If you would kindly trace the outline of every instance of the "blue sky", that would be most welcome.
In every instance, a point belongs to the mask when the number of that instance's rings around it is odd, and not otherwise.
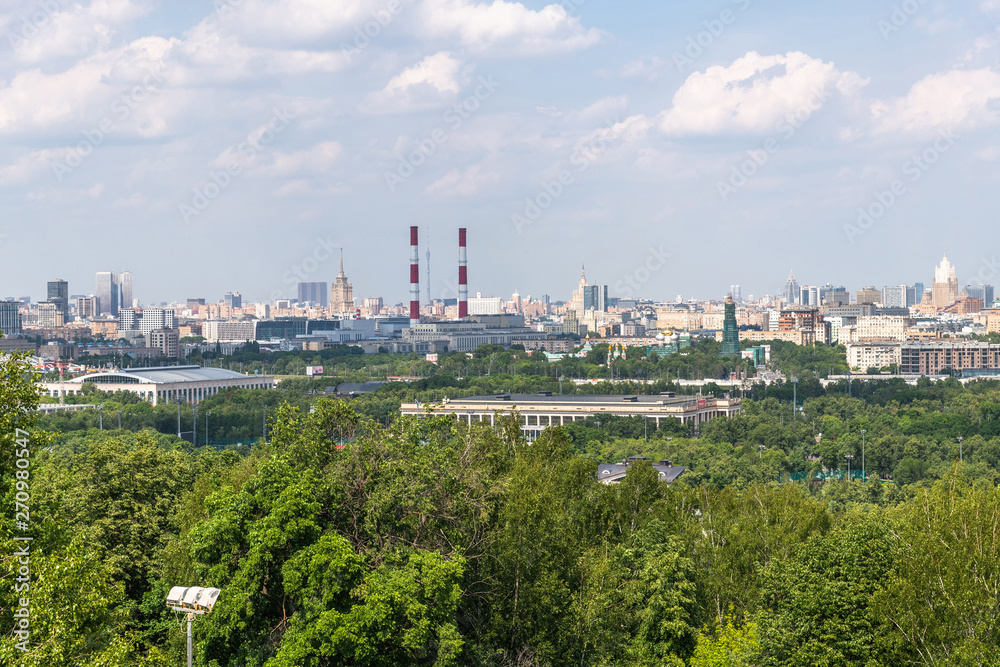
[[[959,283],[1000,283],[996,225],[1000,169],[1000,0],[808,3],[721,0],[717,2],[478,2],[474,0],[177,0],[6,0],[0,6],[0,244],[0,296],[44,296],[45,280],[67,278],[72,293],[91,293],[96,270],[133,271],[136,296],[144,303],[203,296],[213,302],[232,289],[255,301],[293,295],[295,281],[332,281],[341,245],[357,298],[407,299],[407,226],[420,225],[431,250],[431,296],[454,297],[458,226],[469,228],[470,291],[568,298],[585,263],[590,282],[607,283],[615,296],[720,298],[737,282],[745,294],[779,293],[791,268],[801,284],[876,285],[929,282],[943,253],[957,266]]]

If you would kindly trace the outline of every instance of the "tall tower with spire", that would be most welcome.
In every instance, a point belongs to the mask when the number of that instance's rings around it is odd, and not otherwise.
[[[957,301],[959,296],[959,291],[955,268],[948,260],[946,254],[942,260],[941,264],[935,268],[935,276],[932,288],[932,297],[934,306],[939,310],[946,308]]]
[[[355,307],[353,295],[353,286],[348,280],[344,271],[343,256],[343,251],[341,248],[340,269],[335,281],[331,286],[330,305],[330,309],[331,315],[353,315]]]
[[[785,305],[795,305],[801,303],[801,290],[792,270],[790,273],[788,279],[786,280],[783,299]]]
[[[573,291],[571,299],[567,309],[575,311],[578,316],[582,316],[585,308],[585,289],[588,285],[585,273],[585,267],[582,267],[581,276],[577,290]]]

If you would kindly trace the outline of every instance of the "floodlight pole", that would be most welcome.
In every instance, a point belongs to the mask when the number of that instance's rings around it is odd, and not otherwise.
[[[187,612],[187,663],[188,667],[193,667],[193,631],[192,627],[194,618],[194,612]]]
[[[867,481],[866,473],[865,452],[865,439],[866,429],[861,429],[860,431],[862,435],[863,439],[863,481]]]

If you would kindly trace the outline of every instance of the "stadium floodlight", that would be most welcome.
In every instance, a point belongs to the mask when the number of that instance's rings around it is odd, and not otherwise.
[[[166,606],[176,611],[184,612],[187,617],[187,661],[188,667],[193,667],[193,635],[192,624],[196,615],[211,613],[222,590],[215,588],[193,587],[171,587],[166,600]]]

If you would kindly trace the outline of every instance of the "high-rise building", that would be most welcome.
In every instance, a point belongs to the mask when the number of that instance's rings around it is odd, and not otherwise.
[[[958,283],[954,266],[950,264],[945,254],[942,260],[941,264],[935,268],[935,275],[934,282],[932,286],[932,300],[933,304],[938,310],[942,310],[957,301],[959,297]]]
[[[159,349],[162,356],[170,358],[177,358],[180,356],[179,351],[179,331],[176,329],[159,329],[146,333],[145,338],[147,347]]]
[[[741,285],[735,284],[730,286],[730,294],[732,298],[735,302],[742,302]]]
[[[856,298],[856,303],[859,304],[871,303],[872,304],[881,302],[882,296],[882,291],[877,289],[873,286],[866,286],[857,291]]]
[[[85,319],[97,317],[100,313],[100,305],[98,297],[94,294],[84,297],[77,298],[77,316],[81,319]]]
[[[384,307],[384,302],[382,297],[370,297],[363,300],[363,307],[370,318],[381,314]]]
[[[588,285],[585,273],[585,267],[582,267],[580,281],[579,281],[577,290],[573,291],[570,302],[567,306],[567,310],[572,310],[576,313],[581,314],[584,312],[585,298],[585,290]]]
[[[915,282],[914,285],[915,298],[914,299],[914,304],[918,304],[921,303],[925,289],[925,285],[921,282]]]
[[[62,314],[64,322],[69,320],[69,295],[68,282],[62,279],[58,279],[47,283],[47,300],[51,303],[56,304]]]
[[[982,300],[984,308],[992,308],[994,301],[994,287],[991,285],[980,284],[978,285],[967,285],[964,290],[970,298],[977,298]]]
[[[736,319],[735,304],[732,296],[725,301],[725,314],[723,324],[723,337],[721,347],[721,354],[726,357],[737,356],[740,352],[739,333]]]
[[[298,283],[298,301],[300,304],[309,303],[325,308],[328,304],[327,282],[305,282],[303,283]]]
[[[353,286],[348,280],[344,270],[343,259],[343,251],[341,251],[340,266],[340,270],[331,287],[330,300],[330,307],[331,315],[353,315],[355,308],[353,294]]]
[[[828,284],[820,288],[819,293],[820,301],[820,305],[831,305],[835,304],[846,305],[850,305],[850,297],[848,292],[844,286],[835,286]]]
[[[119,308],[119,300],[120,292],[117,277],[115,273],[105,271],[96,273],[96,295],[99,301],[100,315],[108,315],[117,316]]]
[[[188,298],[186,301],[186,308],[193,313],[197,313],[199,306],[205,306],[206,304],[205,298]]]
[[[800,303],[801,299],[801,292],[793,271],[791,271],[787,280],[786,280],[783,298],[785,305],[796,305]]]
[[[49,301],[45,301],[38,304],[38,326],[45,328],[53,328],[65,326],[65,320],[62,309],[58,303]]]
[[[130,308],[124,308],[119,310],[119,330],[137,330],[136,323],[138,319],[137,315],[134,309]]]
[[[135,305],[133,299],[133,288],[132,279],[133,277],[131,272],[126,271],[121,273],[119,277],[120,291],[120,300],[119,302],[120,308],[131,308]]]
[[[0,330],[5,335],[19,334],[22,330],[21,321],[21,316],[19,310],[19,303],[16,301],[0,301]]]
[[[800,304],[804,306],[817,307],[819,306],[819,288],[815,286],[803,286],[801,289]]]
[[[231,309],[235,309],[242,308],[242,298],[240,292],[228,292],[224,295],[223,304]]]
[[[160,329],[171,329],[175,328],[175,315],[172,309],[157,307],[148,307],[142,310],[140,321],[137,328],[144,333],[148,333]]]
[[[608,285],[588,285],[583,288],[583,298],[584,311],[593,310],[603,312],[607,312],[608,290]]]
[[[885,286],[882,290],[881,303],[884,308],[905,308],[912,305],[912,299],[913,289],[906,285],[900,285],[896,286]]]

